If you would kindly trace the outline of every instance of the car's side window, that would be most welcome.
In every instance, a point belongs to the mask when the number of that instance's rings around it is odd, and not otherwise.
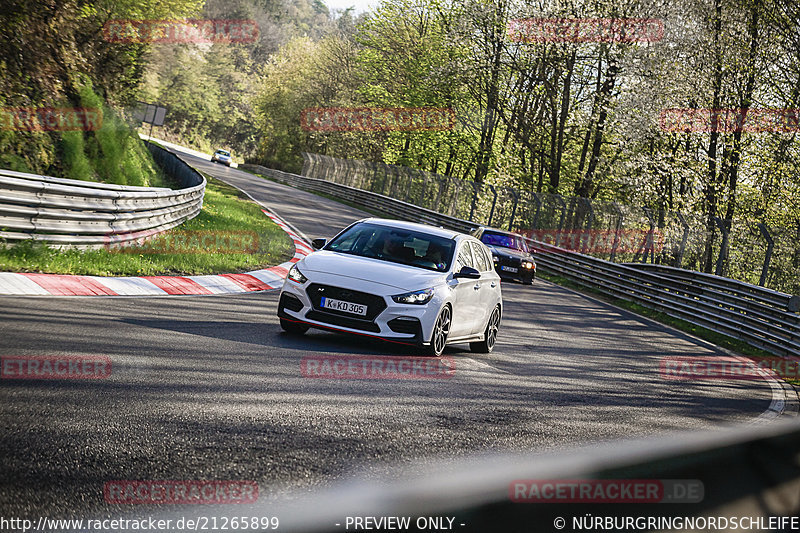
[[[474,242],[470,242],[472,249],[473,255],[475,259],[476,264],[476,268],[481,272],[485,272],[490,271],[491,267],[489,263],[487,263],[486,257],[482,248],[479,244]]]
[[[456,263],[455,271],[458,272],[465,266],[468,266],[474,268],[474,261],[470,249],[469,242],[463,242],[458,252]]]
[[[484,256],[486,259],[488,266],[488,270],[493,272],[495,268],[495,264],[491,253],[487,247],[483,246],[482,249]]]

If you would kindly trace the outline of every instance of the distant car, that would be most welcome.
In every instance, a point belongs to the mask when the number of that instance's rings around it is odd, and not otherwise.
[[[281,327],[289,333],[302,334],[312,327],[340,332],[371,336],[391,342],[422,348],[430,356],[440,356],[449,343],[469,343],[472,352],[487,353],[493,351],[502,313],[501,281],[493,268],[488,248],[469,235],[415,223],[371,218],[354,223],[331,240],[315,239],[312,244],[317,250],[299,261],[289,270],[280,295],[277,312]]]
[[[531,285],[535,279],[536,273],[536,262],[524,238],[520,234],[494,229],[481,227],[474,231],[473,235],[489,247],[492,253],[495,269],[502,279],[519,281],[527,285]]]
[[[214,153],[211,158],[211,162],[220,163],[224,164],[230,167],[232,162],[232,158],[230,152],[222,149],[217,149]]]

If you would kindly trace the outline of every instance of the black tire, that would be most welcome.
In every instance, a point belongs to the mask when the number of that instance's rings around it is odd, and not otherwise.
[[[441,357],[447,344],[452,318],[452,312],[449,306],[444,306],[436,320],[430,342],[430,345],[425,347],[424,354],[434,357]]]
[[[308,331],[309,326],[299,323],[280,318],[280,325],[283,330],[287,333],[294,335],[302,335]]]
[[[491,352],[496,342],[497,334],[499,330],[499,326],[501,315],[499,306],[497,306],[491,314],[484,332],[484,341],[470,343],[471,352],[487,354]]]
[[[533,285],[533,278],[532,278],[528,280],[523,280],[523,284],[526,285]]]

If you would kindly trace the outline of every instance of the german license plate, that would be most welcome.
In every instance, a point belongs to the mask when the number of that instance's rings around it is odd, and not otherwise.
[[[335,310],[363,316],[367,314],[367,307],[366,305],[349,302],[325,297],[321,298],[321,304],[322,308]]]
[[[518,269],[519,268],[502,265],[501,268],[501,270],[512,273],[518,273]]]

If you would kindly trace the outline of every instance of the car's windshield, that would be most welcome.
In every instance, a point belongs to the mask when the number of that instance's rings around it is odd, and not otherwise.
[[[222,150],[218,150],[215,152],[219,155],[230,156],[230,154],[228,151]]]
[[[325,248],[326,250],[366,257],[442,272],[449,270],[455,247],[454,240],[421,232],[368,223],[360,223],[351,227],[331,241]]]
[[[525,242],[522,238],[511,234],[505,234],[486,232],[481,237],[481,241],[488,245],[498,246],[522,251],[527,253],[529,251]]]

